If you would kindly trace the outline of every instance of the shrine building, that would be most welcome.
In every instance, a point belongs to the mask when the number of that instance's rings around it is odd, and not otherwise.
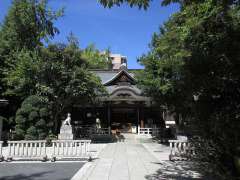
[[[142,90],[138,87],[137,82],[135,78],[135,73],[139,70],[133,69],[127,69],[127,61],[126,57],[119,55],[111,55],[112,61],[112,68],[107,70],[93,70],[92,72],[96,74],[101,80],[101,82],[105,87],[107,91],[107,94],[99,94],[98,101],[93,105],[81,105],[77,107],[73,107],[72,112],[72,120],[76,127],[84,127],[84,125],[92,125],[96,124],[96,120],[100,121],[101,128],[109,128],[111,131],[116,130],[126,133],[137,133],[139,127],[142,128],[148,128],[165,127],[163,119],[163,113],[160,107],[156,105],[152,99],[144,94]]]

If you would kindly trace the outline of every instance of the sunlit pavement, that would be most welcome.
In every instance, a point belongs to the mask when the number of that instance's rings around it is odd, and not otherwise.
[[[143,141],[137,138],[137,135],[131,134],[124,134],[125,140],[124,142],[112,143],[107,145],[101,153],[100,152],[99,158],[94,161],[85,173],[84,175],[79,176],[81,180],[140,180],[179,179],[183,180],[192,179],[202,179],[200,173],[195,169],[193,164],[189,162],[182,162],[176,163],[168,161],[168,156],[170,151],[169,147],[159,144],[147,140]],[[73,180],[77,180],[77,177]]]

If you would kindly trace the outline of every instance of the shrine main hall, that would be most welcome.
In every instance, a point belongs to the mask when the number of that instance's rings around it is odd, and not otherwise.
[[[104,85],[107,92],[106,94],[99,94],[97,99],[97,103],[81,105],[73,107],[71,111],[73,123],[76,129],[83,127],[87,125],[94,126],[97,122],[101,128],[107,128],[112,131],[116,130],[122,133],[138,133],[138,128],[149,128],[164,127],[163,114],[159,105],[158,107],[151,98],[144,95],[143,91],[138,86],[135,73],[140,70],[127,68],[127,61],[126,57],[117,54],[115,55],[111,55],[112,63],[112,67],[106,70],[91,70],[101,79],[101,83]]]

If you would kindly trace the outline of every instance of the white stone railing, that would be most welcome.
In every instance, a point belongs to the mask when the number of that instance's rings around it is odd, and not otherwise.
[[[189,142],[188,142],[184,140],[169,140],[171,150],[171,154],[174,155],[181,153],[185,153],[189,146]]]
[[[55,161],[56,159],[69,158],[90,158],[90,146],[91,140],[53,140],[52,143],[52,161]]]
[[[169,140],[171,150],[169,158],[171,160],[173,160],[174,157],[180,157],[180,159],[183,158],[189,158],[189,156],[194,155],[195,155],[195,152],[193,148],[190,143],[186,140]]]
[[[148,135],[155,136],[159,134],[160,134],[161,130],[160,128],[138,128],[138,135]]]
[[[26,140],[22,141],[8,141],[8,155],[7,160],[18,159],[40,159],[45,160],[47,159],[46,150],[46,140],[39,140],[29,141]]]
[[[3,161],[2,149],[3,147],[3,141],[0,141],[0,162]]]

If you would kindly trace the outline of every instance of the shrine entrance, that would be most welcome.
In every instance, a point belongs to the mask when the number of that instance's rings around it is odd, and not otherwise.
[[[112,110],[111,115],[112,113],[111,120],[111,129],[114,131],[122,133],[137,133],[137,126],[138,122],[137,111],[135,108],[112,108]]]

